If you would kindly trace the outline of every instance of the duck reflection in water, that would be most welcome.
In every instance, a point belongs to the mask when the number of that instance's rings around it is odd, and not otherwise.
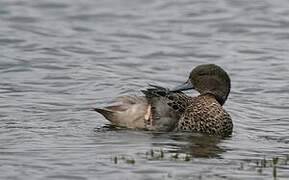
[[[164,136],[169,139],[173,140],[173,143],[172,141],[168,142],[168,140],[166,140],[162,142],[154,142],[152,143],[153,147],[157,149],[158,147],[163,148],[165,147],[167,153],[187,154],[193,157],[209,158],[213,158],[220,157],[225,151],[225,149],[219,146],[219,144],[224,138],[216,136],[211,136],[203,134],[195,133],[171,133],[167,135],[155,134],[154,135],[153,139],[157,139],[161,137],[159,136]]]
[[[175,154],[184,155],[188,155],[192,157],[209,158],[216,158],[221,157],[222,153],[223,153],[227,150],[219,145],[223,141],[230,137],[213,136],[199,133],[183,132],[159,132],[143,131],[143,130],[136,132],[133,130],[122,127],[116,126],[112,124],[106,124],[106,125],[95,129],[96,133],[102,132],[102,133],[111,131],[122,134],[122,136],[127,137],[127,141],[129,141],[130,137],[134,137],[138,135],[140,139],[140,143],[143,142],[147,142],[151,143],[150,149],[147,151],[150,155],[152,153],[149,151],[156,151],[156,155],[161,149],[166,157],[170,157]],[[142,139],[142,137],[149,138],[149,141]],[[159,157],[153,157],[157,159]],[[144,145],[147,146],[147,144]]]

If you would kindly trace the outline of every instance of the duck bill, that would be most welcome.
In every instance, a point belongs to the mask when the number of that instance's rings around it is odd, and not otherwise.
[[[183,91],[194,89],[194,87],[189,79],[188,81],[176,87],[171,89],[170,91],[172,92]]]

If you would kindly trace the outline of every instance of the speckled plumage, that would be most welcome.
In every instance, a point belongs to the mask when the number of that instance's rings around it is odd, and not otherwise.
[[[201,95],[195,98],[193,103],[187,107],[185,111],[181,116],[176,128],[177,130],[182,131],[189,131],[198,132],[215,135],[231,135],[233,127],[232,121],[230,116],[222,107],[214,97],[209,94],[205,95]]]
[[[103,115],[114,124],[130,128],[141,129],[156,131],[186,131],[204,133],[212,135],[227,136],[231,134],[233,129],[233,124],[230,115],[224,110],[222,106],[226,101],[230,91],[230,79],[227,73],[221,68],[213,64],[207,64],[205,65],[200,65],[193,69],[188,80],[185,84],[185,86],[171,90],[162,87],[151,85],[149,89],[141,91],[145,94],[145,97],[129,97],[123,98],[121,105],[111,106],[104,108],[96,108],[95,110]],[[191,97],[181,92],[182,90],[195,88],[200,94],[199,96]]]
[[[160,87],[154,86],[156,88],[145,91],[144,92],[149,100],[150,97],[160,97],[164,98],[166,102],[170,107],[170,111],[174,111],[178,119],[174,129],[176,131],[184,131],[197,132],[214,135],[226,136],[232,133],[233,126],[231,118],[229,114],[225,111],[221,105],[212,94],[203,94],[196,97],[191,97],[181,92],[171,92],[168,90]],[[157,121],[160,118],[152,117],[153,122]],[[152,113],[155,117],[157,112]]]

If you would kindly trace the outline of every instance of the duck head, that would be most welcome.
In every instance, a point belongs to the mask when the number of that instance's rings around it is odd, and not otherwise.
[[[208,94],[212,94],[222,106],[225,102],[229,94],[231,85],[230,84],[230,79],[227,73],[220,67],[214,64],[203,64],[205,65],[200,65],[194,68],[191,72],[188,80],[183,84],[171,90],[172,92],[189,90],[190,89],[196,89],[201,95]]]

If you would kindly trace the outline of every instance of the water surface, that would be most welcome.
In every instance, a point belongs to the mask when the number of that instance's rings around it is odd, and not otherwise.
[[[182,0],[178,1],[170,0],[100,0],[96,1],[82,0],[33,0],[29,1],[11,0],[1,0],[0,5],[0,174],[0,179],[110,179],[240,179],[288,179],[289,175],[288,157],[289,147],[289,59],[289,3],[285,0],[265,1],[253,0]],[[222,139],[194,134],[137,132],[129,130],[112,128],[104,118],[90,109],[94,107],[100,107],[110,104],[118,95],[140,95],[140,89],[146,88],[149,82],[170,88],[185,80],[193,67],[204,63],[214,63],[223,67],[230,75],[232,82],[232,89],[228,100],[224,107],[232,116],[234,123],[234,131],[232,137]]]

